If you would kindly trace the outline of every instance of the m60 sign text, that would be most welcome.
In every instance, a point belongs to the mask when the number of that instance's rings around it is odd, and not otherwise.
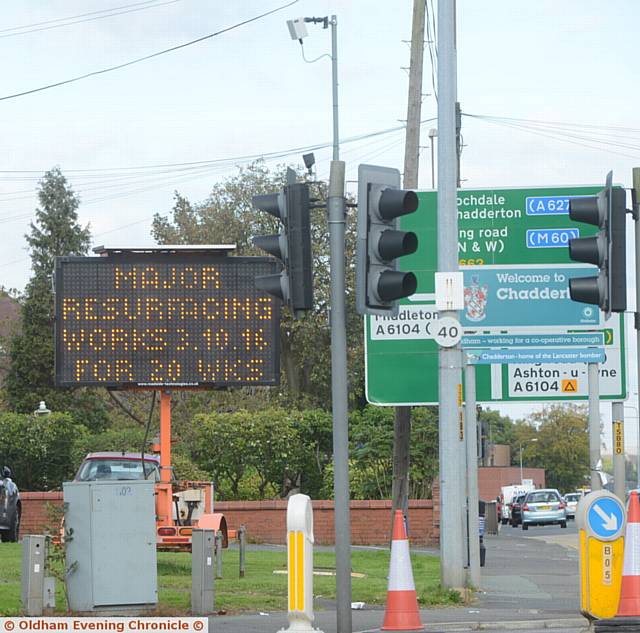
[[[276,262],[270,258],[174,253],[138,253],[98,257],[66,257],[57,259],[55,275],[56,305],[55,377],[57,386],[152,387],[215,387],[277,384],[279,380],[279,302],[254,287],[255,275],[276,273]]]

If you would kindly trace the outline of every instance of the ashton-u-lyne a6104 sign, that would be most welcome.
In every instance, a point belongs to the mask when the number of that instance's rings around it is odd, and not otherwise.
[[[279,301],[255,288],[255,276],[277,272],[274,259],[259,257],[240,257],[174,253],[138,253],[108,257],[57,257],[55,273],[56,305],[55,378],[57,386],[150,387],[212,387],[274,385],[279,383]]]

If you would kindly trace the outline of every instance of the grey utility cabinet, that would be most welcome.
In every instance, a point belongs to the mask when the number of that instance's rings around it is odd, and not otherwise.
[[[141,613],[157,605],[157,571],[154,481],[94,481],[90,482],[67,482],[63,484],[65,516],[67,582],[70,610],[81,612],[95,611],[126,614]]]

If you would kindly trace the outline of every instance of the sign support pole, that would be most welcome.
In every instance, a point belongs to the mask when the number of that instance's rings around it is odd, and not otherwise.
[[[467,361],[465,365],[465,435],[467,467],[466,471],[469,545],[468,585],[476,588],[480,587],[480,553],[479,530],[478,456],[477,433],[476,380],[475,366]]]
[[[624,504],[626,488],[625,483],[626,478],[625,467],[625,457],[626,453],[624,445],[624,411],[623,402],[612,402],[612,409],[613,464],[614,486],[614,493]]]
[[[441,582],[444,587],[459,589],[465,585],[463,523],[464,478],[462,471],[465,455],[463,442],[459,435],[458,417],[459,407],[457,396],[462,370],[462,355],[459,344],[450,348],[441,347],[439,353],[439,438],[441,542]],[[457,168],[455,107],[456,99],[456,83],[455,1],[439,2],[438,13],[439,56],[438,73],[438,222],[437,243],[439,272],[456,272],[458,268]],[[442,311],[439,316],[457,318],[457,311]]]
[[[640,297],[640,166],[632,169],[633,186],[632,193],[632,216],[635,222],[635,251],[634,253],[635,261],[636,312],[634,314],[634,322],[636,333],[637,387],[640,395],[640,307],[638,301]],[[636,411],[638,415],[638,436],[639,440],[637,474],[638,485],[640,488],[640,401]]]
[[[597,491],[602,490],[602,486],[599,472],[600,452],[600,423],[599,400],[599,363],[588,363],[588,392],[589,396],[588,405],[589,438],[590,467],[591,481],[591,491]]]
[[[158,525],[165,526],[171,526],[173,522],[172,495],[171,480],[171,393],[166,390],[160,390],[160,482],[157,486],[158,496],[158,508],[159,512],[158,521]]]

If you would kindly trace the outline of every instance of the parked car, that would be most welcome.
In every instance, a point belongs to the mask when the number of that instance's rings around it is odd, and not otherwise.
[[[522,529],[527,530],[532,525],[558,524],[565,529],[567,524],[566,505],[557,489],[541,489],[527,493],[523,502],[521,510],[522,518]]]
[[[575,519],[577,505],[583,495],[577,491],[572,493],[567,493],[564,497],[566,504],[566,511],[567,519]]]
[[[19,531],[21,515],[21,502],[17,485],[13,482],[11,468],[4,466],[0,474],[0,538],[2,542],[17,542],[19,537]]]
[[[522,522],[522,518],[521,511],[522,504],[527,494],[523,494],[517,496],[513,501],[511,505],[511,512],[510,523],[512,527],[517,527]]]
[[[141,480],[145,478],[156,482],[160,482],[160,458],[154,454],[145,454],[143,463],[140,453],[129,453],[108,451],[87,454],[76,474],[75,481],[116,480],[116,481],[131,480]]]

